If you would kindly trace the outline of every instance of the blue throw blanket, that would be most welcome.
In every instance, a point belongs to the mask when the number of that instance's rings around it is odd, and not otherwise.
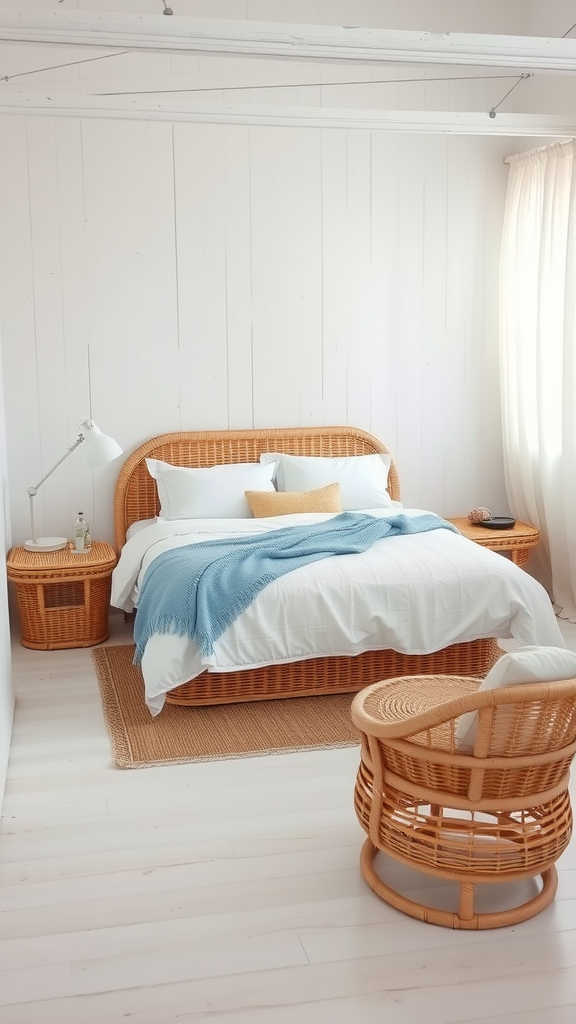
[[[146,571],[140,592],[134,630],[136,649],[134,661],[139,664],[147,642],[154,633],[174,633],[195,639],[204,655],[213,653],[213,644],[229,625],[242,613],[265,586],[282,575],[305,564],[334,555],[354,554],[365,550],[382,537],[420,533],[442,528],[458,532],[450,523],[432,514],[413,517],[402,515],[382,519],[361,513],[345,512],[327,521],[312,525],[281,528],[264,534],[198,542],[168,551],[158,556]]]

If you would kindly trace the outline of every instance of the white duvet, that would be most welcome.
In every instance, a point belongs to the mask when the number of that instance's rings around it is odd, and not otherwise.
[[[213,654],[203,657],[193,640],[173,634],[155,634],[146,645],[141,665],[146,689],[146,702],[153,715],[162,709],[166,692],[207,670],[227,672],[322,656],[358,654],[372,649],[392,649],[405,654],[431,653],[453,644],[484,638],[513,638],[523,645],[565,646],[547,593],[537,581],[506,558],[444,528],[420,534],[386,537],[361,554],[330,557],[289,572],[263,589],[248,608],[215,642]],[[124,546],[112,580],[112,604],[129,612],[138,605],[138,587],[151,560],[172,547],[227,536],[248,536],[289,526],[317,523],[334,517],[329,514],[301,514],[261,519],[189,520],[153,523],[137,530]],[[398,515],[399,508],[369,511],[374,516]],[[424,515],[420,509],[401,509],[403,515]]]

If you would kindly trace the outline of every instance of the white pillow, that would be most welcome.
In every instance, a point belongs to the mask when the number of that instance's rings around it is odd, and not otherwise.
[[[161,461],[147,458],[146,463],[151,475],[156,481],[161,506],[159,520],[171,520],[205,518],[253,518],[250,506],[245,496],[245,490],[274,491],[273,479],[276,468],[275,461],[265,465],[257,463],[244,463],[220,465],[207,468],[193,468],[177,467]]]
[[[576,677],[576,653],[563,648],[540,646],[527,646],[502,656],[486,676],[479,688],[479,692],[504,686],[518,685],[533,682],[549,682]],[[477,721],[477,712],[473,711],[462,715],[458,723],[455,736],[456,746],[460,749],[472,750],[476,739]]]
[[[387,454],[376,454],[360,456],[340,457],[295,456],[287,454],[268,452],[261,455],[260,460],[263,464],[278,462],[276,484],[278,491],[297,492],[318,489],[335,482],[339,483],[342,511],[361,509],[394,507],[387,489],[388,474],[392,457]]]
[[[126,540],[130,539],[138,533],[149,526],[153,525],[157,522],[156,518],[151,518],[153,519],[148,519],[134,522],[127,530],[126,535]]]

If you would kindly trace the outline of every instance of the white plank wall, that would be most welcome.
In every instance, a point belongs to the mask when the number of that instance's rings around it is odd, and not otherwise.
[[[15,702],[15,691],[12,678],[11,649],[11,642],[9,624],[8,599],[6,568],[3,562],[0,568],[0,808],[1,808],[5,785]],[[7,520],[8,507],[4,408],[2,388],[2,362],[0,357],[0,535],[5,541],[5,549],[10,545],[10,532]]]
[[[4,118],[0,197],[3,250],[0,276],[11,499],[15,543],[28,533],[27,487],[38,480],[74,439],[77,425],[89,414],[129,452],[149,436],[168,430],[334,423],[346,422],[373,431],[391,447],[399,463],[405,503],[455,515],[480,502],[505,513],[497,392],[497,261],[506,179],[507,140],[383,134],[355,131],[92,121]],[[39,532],[66,534],[80,506],[90,519],[95,536],[112,537],[111,503],[117,465],[89,472],[79,451],[42,489],[37,500]]]
[[[510,150],[530,147],[530,140],[394,135],[379,132],[68,120],[0,118],[0,325],[4,358],[11,514],[16,544],[29,534],[26,488],[39,479],[72,441],[81,420],[89,414],[129,452],[151,434],[168,430],[349,422],[373,431],[390,445],[400,466],[405,504],[427,506],[447,515],[463,513],[479,502],[505,513],[497,385],[497,263],[507,171],[501,159]],[[126,54],[62,68],[71,54],[65,47],[1,46],[0,72],[12,76],[43,67],[51,69],[21,81],[57,92],[98,92],[258,86],[257,91],[213,92],[214,101],[356,107],[485,110],[500,98],[501,81],[405,82],[402,78],[437,78],[434,68],[364,68],[229,58]],[[567,1],[546,6],[512,0],[508,4],[377,0],[179,0],[179,15],[446,31],[562,34],[569,26]],[[118,465],[88,472],[80,451],[42,489],[36,501],[40,533],[67,533],[80,506],[90,519],[94,535],[111,540],[113,491]],[[541,77],[512,92],[506,109],[564,110],[572,83]],[[122,13],[158,14],[159,0],[122,0]],[[118,0],[99,0],[98,9],[118,12]],[[53,7],[53,0],[26,0],[22,7]],[[78,0],[77,8],[90,11],[93,0]]]
[[[226,286],[228,273],[226,257],[226,223],[224,199],[227,170],[224,160],[224,131],[217,126],[200,126],[198,132],[189,130],[190,126],[175,128],[176,216],[178,275],[180,404],[182,424],[191,428],[220,429],[227,425],[229,393],[227,365],[227,309]],[[246,196],[241,196],[240,203],[246,203]]]

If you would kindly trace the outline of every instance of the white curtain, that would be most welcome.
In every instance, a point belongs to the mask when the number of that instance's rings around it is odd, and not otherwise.
[[[500,344],[505,476],[508,500],[513,516],[538,526],[543,537],[532,564],[536,575],[547,588],[560,616],[576,622],[576,172],[573,142],[555,145],[511,157],[501,256],[500,279]]]

